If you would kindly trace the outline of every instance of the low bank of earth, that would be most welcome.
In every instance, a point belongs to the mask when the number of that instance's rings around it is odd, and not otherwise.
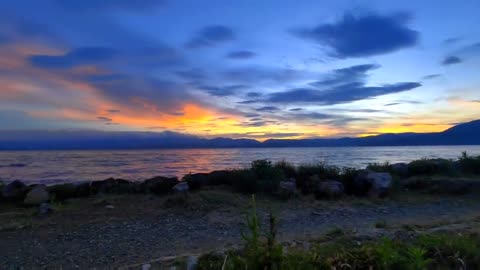
[[[0,205],[0,269],[37,268],[62,269],[109,268],[123,268],[141,269],[142,265],[149,264],[153,268],[158,267],[164,258],[241,248],[242,242],[240,234],[243,228],[244,217],[251,200],[250,196],[232,192],[222,186],[210,188],[189,194],[187,205],[172,205],[170,196],[140,195],[98,195],[88,198],[71,199],[62,204],[54,203],[55,212],[47,216],[36,216],[37,208],[24,208],[7,204]],[[384,199],[371,200],[360,198],[346,197],[336,201],[319,201],[310,196],[303,196],[285,201],[266,196],[257,195],[257,209],[260,216],[265,218],[271,210],[279,217],[279,240],[288,246],[305,245],[329,233],[342,231],[360,237],[373,238],[385,235],[390,236],[403,233],[414,233],[436,230],[463,230],[478,229],[480,222],[480,198],[476,195],[450,196],[429,195],[410,192],[403,192]]]

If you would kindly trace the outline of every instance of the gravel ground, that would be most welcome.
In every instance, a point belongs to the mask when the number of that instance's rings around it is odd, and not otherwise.
[[[145,196],[122,196],[81,200],[70,202],[48,217],[31,216],[34,209],[0,209],[0,221],[5,223],[19,220],[15,226],[4,227],[0,231],[0,269],[57,269],[114,268],[140,263],[165,256],[194,253],[238,247],[241,242],[240,236],[245,207],[249,200],[248,196],[225,194],[219,192],[194,194],[187,207],[165,208],[165,199]],[[267,199],[258,201],[258,211],[264,218],[272,204],[280,220],[279,237],[285,241],[296,239],[311,239],[337,227],[368,233],[374,229],[375,222],[384,221],[390,226],[401,226],[401,224],[426,224],[451,222],[473,219],[480,217],[480,204],[477,200],[452,198],[412,201],[390,200],[373,202],[350,200],[339,202],[322,202],[299,199],[293,201],[268,203]],[[114,205],[112,209],[105,205]]]

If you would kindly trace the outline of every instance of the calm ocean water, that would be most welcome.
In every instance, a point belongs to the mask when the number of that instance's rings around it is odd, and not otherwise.
[[[457,158],[464,150],[470,154],[480,155],[480,146],[422,146],[420,147],[340,147],[318,148],[277,148],[219,149],[146,150],[90,151],[10,151],[0,152],[0,179],[7,181],[18,179],[30,183],[47,183],[70,182],[104,179],[110,177],[115,177],[138,181],[159,175],[182,177],[185,173],[206,172],[219,169],[247,167],[250,162],[256,159],[268,159],[273,161],[286,160],[295,164],[322,162],[343,167],[351,167],[362,168],[373,162],[406,162],[421,158]]]

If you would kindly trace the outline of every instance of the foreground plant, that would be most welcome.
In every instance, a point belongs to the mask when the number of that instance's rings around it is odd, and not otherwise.
[[[252,198],[251,211],[246,215],[246,231],[241,234],[245,243],[243,249],[229,252],[224,256],[209,254],[202,256],[199,261],[199,269],[224,269],[272,270],[347,269],[369,270],[378,269],[384,270],[403,269],[411,270],[434,269],[480,269],[480,236],[476,234],[431,234],[423,235],[415,239],[405,240],[395,240],[387,238],[383,238],[361,244],[348,235],[336,233],[328,243],[312,243],[312,248],[306,249],[292,249],[284,250],[282,245],[277,242],[277,220],[273,214],[269,214],[266,231],[262,231],[262,223],[258,216],[254,195]]]

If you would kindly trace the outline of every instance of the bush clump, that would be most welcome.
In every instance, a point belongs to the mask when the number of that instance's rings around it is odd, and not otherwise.
[[[459,163],[461,168],[463,172],[467,173],[476,174],[480,174],[480,156],[469,156],[466,152],[462,152],[462,154],[460,158],[459,159]]]
[[[385,162],[383,163],[369,163],[369,164],[366,168],[366,169],[377,172],[390,172],[390,164],[389,162]]]
[[[232,183],[235,190],[240,192],[247,193],[256,193],[260,192],[265,193],[272,193],[278,190],[279,185],[280,181],[284,180],[285,178],[283,171],[278,167],[272,165],[271,161],[267,160],[256,160],[251,163],[251,167],[247,169],[232,170],[231,173]]]
[[[447,160],[443,159],[421,159],[419,160],[414,160],[408,164],[408,169],[409,175],[424,175],[445,174],[450,175],[454,173],[452,165],[452,161]]]
[[[277,162],[274,164],[274,168],[279,170],[283,173],[285,177],[290,178],[296,178],[297,174],[297,172],[296,167],[292,164],[284,160]]]
[[[297,185],[301,190],[305,194],[309,194],[314,192],[315,182],[330,179],[341,179],[341,169],[336,166],[329,166],[322,162],[315,164],[304,164],[299,166],[297,172]]]

